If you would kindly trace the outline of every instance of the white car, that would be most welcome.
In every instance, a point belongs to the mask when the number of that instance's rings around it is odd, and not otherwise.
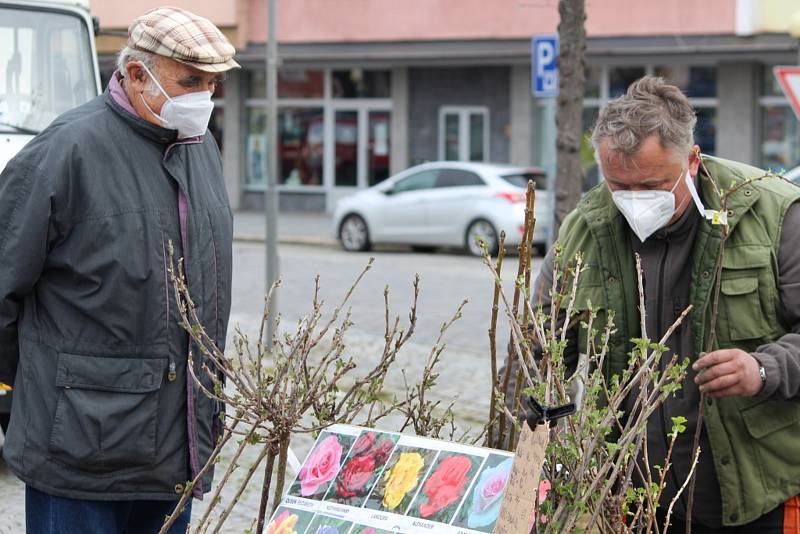
[[[782,174],[783,177],[795,183],[800,183],[800,165]]]
[[[507,251],[520,244],[524,223],[525,195],[528,179],[536,182],[535,224],[533,243],[542,251],[548,239],[552,210],[544,170],[537,168],[482,163],[448,162],[427,163],[407,169],[377,185],[341,200],[336,207],[333,230],[345,249],[351,251],[368,250],[373,244],[392,243],[408,244],[420,249],[442,246],[463,247],[474,255],[482,254],[477,239],[483,240],[492,254],[497,253],[500,232],[505,230]]]

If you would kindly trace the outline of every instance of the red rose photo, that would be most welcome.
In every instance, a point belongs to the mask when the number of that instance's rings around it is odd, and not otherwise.
[[[468,489],[471,482],[482,462],[482,458],[461,453],[442,452],[424,481],[416,498],[408,512],[408,515],[442,523],[449,523],[457,510]]]
[[[396,434],[386,434],[369,430],[362,433],[355,442],[336,479],[331,485],[326,496],[325,500],[357,507],[361,506],[380,475],[400,436]]]

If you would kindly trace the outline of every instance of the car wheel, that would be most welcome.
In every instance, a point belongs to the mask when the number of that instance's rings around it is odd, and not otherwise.
[[[344,249],[348,251],[365,251],[370,249],[369,233],[367,225],[363,218],[358,215],[352,214],[345,217],[340,226],[339,233],[340,240]]]
[[[498,251],[498,235],[493,225],[488,221],[484,219],[477,219],[468,226],[466,233],[466,247],[469,253],[475,256],[482,256],[481,242],[485,243],[490,255],[495,256]]]

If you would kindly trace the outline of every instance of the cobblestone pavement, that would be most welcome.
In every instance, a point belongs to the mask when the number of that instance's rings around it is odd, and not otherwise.
[[[423,286],[419,306],[420,322],[417,335],[404,347],[385,385],[387,392],[400,394],[404,389],[402,368],[411,381],[419,377],[438,333],[440,325],[451,317],[462,297],[471,299],[462,318],[450,331],[440,367],[441,377],[435,395],[445,403],[454,401],[458,427],[478,429],[488,413],[488,391],[487,334],[491,300],[491,276],[477,259],[450,254],[381,253],[372,272],[368,274],[352,301],[354,326],[346,336],[348,349],[360,367],[367,368],[383,348],[383,288],[386,283],[392,287],[392,313],[406,319],[411,298],[409,286],[415,272],[421,272]],[[322,273],[323,297],[334,301],[342,296],[359,270],[366,262],[367,255],[349,254],[328,248],[291,246],[282,248],[283,295],[280,303],[284,325],[289,326],[310,308],[314,273]],[[238,324],[244,332],[251,335],[257,331],[263,303],[263,246],[238,243],[235,248],[235,273],[231,326]],[[24,486],[0,463],[0,496],[4,497],[0,511],[0,534],[24,532]],[[242,533],[257,515],[263,471],[258,471],[222,531]],[[313,440],[310,436],[303,435],[293,438],[292,449],[301,460],[307,452]],[[503,276],[507,292],[512,290],[517,258],[508,258]],[[246,469],[240,468],[234,473],[232,485],[223,494],[223,503],[230,502],[236,481],[244,480]],[[234,452],[232,444],[226,451],[216,473],[222,473]],[[194,503],[193,521],[197,521],[207,506],[207,501]],[[256,455],[256,448],[250,448],[239,465],[244,465]],[[396,421],[388,420],[381,427],[389,429],[396,427]],[[499,345],[507,334],[507,329],[500,328]]]

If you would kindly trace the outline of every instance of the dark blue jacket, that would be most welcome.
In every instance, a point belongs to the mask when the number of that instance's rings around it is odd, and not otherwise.
[[[232,216],[224,184],[219,150],[211,134],[192,144],[177,142],[177,132],[156,126],[124,110],[108,92],[58,118],[10,161],[0,176],[0,381],[15,384],[12,418],[3,453],[10,467],[25,483],[45,492],[66,497],[92,499],[174,499],[177,492],[207,460],[219,430],[219,405],[200,392],[187,377],[188,334],[181,328],[174,294],[167,275],[168,247],[172,242],[176,258],[185,257],[190,290],[207,333],[224,349],[231,294]],[[182,243],[179,192],[185,197],[187,212]],[[197,376],[203,376],[201,355],[194,349]],[[210,473],[196,491],[208,490]]]

